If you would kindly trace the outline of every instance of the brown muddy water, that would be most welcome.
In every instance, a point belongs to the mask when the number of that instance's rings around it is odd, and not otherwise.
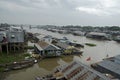
[[[73,61],[73,56],[62,56],[60,57],[52,58],[48,58],[41,61],[33,66],[32,67],[20,70],[12,71],[5,73],[5,75],[6,75],[4,80],[34,80],[36,76],[43,76],[48,74],[52,71],[53,71],[55,67],[60,66],[58,65],[63,64],[65,63],[61,60],[64,60],[65,62],[69,62]]]
[[[77,43],[80,43],[84,45],[86,43],[93,43],[97,45],[97,46],[94,47],[86,46],[86,44],[83,50],[84,52],[83,51],[83,55],[82,57],[76,56],[64,56],[56,58],[48,58],[41,61],[37,64],[36,64],[33,66],[32,67],[20,70],[8,72],[5,74],[6,76],[4,80],[35,80],[33,79],[37,76],[43,76],[51,72],[55,67],[59,66],[59,64],[64,64],[64,62],[62,61],[69,62],[73,61],[73,59],[75,60],[79,60],[85,64],[88,65],[92,63],[95,63],[100,61],[104,58],[106,58],[106,55],[109,55],[109,57],[115,56],[119,54],[120,54],[120,43],[118,43],[114,41],[103,41],[93,40],[85,37],[79,36],[74,36],[70,34],[61,34],[57,33],[49,32],[45,30],[37,29],[32,29],[30,30],[26,29],[29,31],[35,33],[39,33],[47,35],[52,35],[54,37],[61,38],[66,37],[70,40],[73,41],[77,41]],[[87,61],[85,60],[89,57],[91,57],[91,61]]]

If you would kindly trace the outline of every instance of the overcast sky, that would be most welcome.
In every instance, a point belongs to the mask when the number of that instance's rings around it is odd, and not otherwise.
[[[120,25],[120,0],[0,0],[0,23],[2,22],[20,24],[38,24],[45,25],[43,24],[58,25],[96,25],[94,26],[101,25]]]

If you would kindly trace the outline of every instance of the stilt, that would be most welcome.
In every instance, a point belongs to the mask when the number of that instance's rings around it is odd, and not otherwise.
[[[0,53],[2,53],[2,46],[0,44]]]
[[[11,44],[9,44],[10,50],[9,48],[10,52],[12,51],[11,48]]]
[[[13,44],[14,50],[15,53],[15,43]]]
[[[23,42],[23,48],[22,46],[23,49],[23,53],[24,51],[24,44]]]
[[[8,42],[6,46],[7,48],[7,54],[9,54],[8,46]]]

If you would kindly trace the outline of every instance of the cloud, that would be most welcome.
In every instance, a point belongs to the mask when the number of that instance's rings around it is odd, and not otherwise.
[[[52,10],[57,10],[55,11],[61,10],[61,11],[63,10],[64,12],[68,10],[72,11],[75,10],[86,13],[101,16],[99,15],[103,16],[101,15],[107,15],[107,16],[116,14],[120,13],[120,9],[119,11],[120,5],[119,6],[120,0],[1,0],[0,3],[0,8],[1,8],[13,11],[30,11],[31,9],[31,13],[33,11],[42,11],[49,10],[47,11]]]
[[[82,7],[79,7],[75,9],[81,11],[91,14],[93,14],[101,16],[102,15],[111,15],[109,13],[99,9],[93,8]]]
[[[29,11],[35,8],[31,7],[24,6],[20,4],[18,3],[20,2],[15,3],[17,2],[4,1],[1,0],[0,3],[0,8],[10,11]]]
[[[81,12],[84,12],[90,14],[101,16],[108,16],[116,14],[119,14],[120,12],[119,8],[120,8],[119,4],[118,4],[120,1],[116,0],[88,0],[93,3],[95,4],[93,5],[94,4],[87,6],[88,5],[84,6],[79,6],[75,8],[77,10]]]
[[[107,20],[109,24],[110,19],[112,19],[111,22],[115,22],[119,21],[120,11],[120,4],[119,6],[120,0],[0,0],[0,17],[4,17],[1,19],[4,19],[9,22],[13,22],[20,23],[18,22],[25,23],[40,23],[38,22],[45,23],[60,23],[67,24],[65,23],[72,24],[80,24],[80,22],[86,24],[86,22],[90,23],[91,22],[92,24],[91,17],[93,20],[93,24],[97,23],[97,21],[99,21],[98,24],[99,23],[108,23],[106,22]],[[24,22],[22,19],[21,21],[19,20],[23,18],[24,18]],[[100,21],[98,20],[102,20]]]
[[[118,0],[98,0],[100,3],[101,7],[110,8],[117,6],[118,5],[117,1],[118,3]]]

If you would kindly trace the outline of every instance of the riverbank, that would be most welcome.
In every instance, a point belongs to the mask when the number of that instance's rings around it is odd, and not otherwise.
[[[1,68],[2,65],[9,64],[14,62],[18,62],[25,59],[26,55],[27,56],[29,55],[25,53],[16,53],[12,54],[11,52],[11,54],[1,53],[0,60],[0,66],[1,64],[0,68],[0,72],[1,72],[5,69],[2,67]]]
[[[6,73],[2,72],[6,69],[5,68],[3,65],[8,64],[15,62],[20,62],[18,61],[24,60],[24,59],[27,55],[24,53],[17,53],[11,54],[13,53],[9,54],[5,53],[1,53],[0,58],[0,80],[3,80],[5,76],[3,75]]]

